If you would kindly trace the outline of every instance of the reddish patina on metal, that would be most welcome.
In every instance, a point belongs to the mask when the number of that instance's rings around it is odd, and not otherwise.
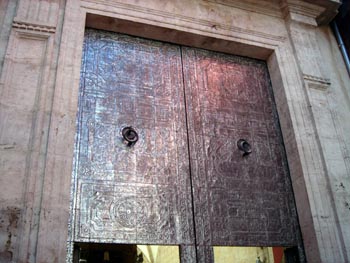
[[[207,248],[199,250],[199,258],[212,258],[210,246],[216,245],[225,246],[298,246],[298,224],[293,194],[286,161],[281,134],[266,65],[264,62],[202,50],[190,48],[183,48],[183,59],[190,153],[195,223],[197,246]],[[242,140],[250,145],[241,145]]]
[[[86,30],[81,77],[73,195],[74,199],[73,242],[86,242],[158,244],[178,244],[182,246],[182,262],[212,262],[212,245],[235,246],[295,246],[301,244],[298,240],[298,224],[284,150],[266,66],[264,62],[197,49],[177,46],[113,33]],[[132,128],[137,135],[137,141],[130,143],[123,133],[124,128]],[[241,138],[250,144],[250,152],[244,154],[238,144]]]

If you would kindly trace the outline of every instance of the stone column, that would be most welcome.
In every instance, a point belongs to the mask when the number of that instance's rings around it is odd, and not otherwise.
[[[343,200],[345,195],[349,198],[349,192],[339,191],[350,186],[346,174],[349,174],[349,166],[342,150],[342,136],[339,132],[334,120],[328,100],[330,90],[337,88],[330,75],[329,62],[324,59],[319,45],[318,28],[320,22],[324,23],[328,20],[323,16],[328,11],[325,7],[301,1],[288,0],[283,3],[284,12],[286,17],[286,24],[291,43],[297,62],[299,72],[301,77],[302,93],[306,103],[305,114],[299,116],[298,122],[303,123],[304,128],[299,139],[299,148],[307,195],[306,201],[310,207],[312,219],[309,225],[301,224],[304,239],[307,257],[310,262],[319,257],[318,262],[349,262],[349,255],[350,234],[348,225],[349,215],[347,208]],[[303,208],[299,203],[299,214],[303,214]],[[340,4],[336,1],[319,1],[323,2],[333,2],[333,4]],[[315,235],[315,240],[308,238]]]
[[[42,210],[44,183],[47,178],[47,155],[49,132],[56,74],[61,27],[65,2],[65,0],[39,1],[19,0],[17,7],[17,11],[13,20],[1,74],[0,87],[0,117],[1,121],[0,136],[0,205],[0,262],[37,262],[39,228],[42,226],[41,218],[51,211]],[[56,262],[53,258],[51,262]]]

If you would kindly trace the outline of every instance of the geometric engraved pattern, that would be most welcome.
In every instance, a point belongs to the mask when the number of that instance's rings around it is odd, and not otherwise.
[[[106,32],[87,29],[84,44],[80,88],[76,151],[74,205],[75,221],[74,242],[102,242],[194,245],[192,202],[184,102],[180,47],[163,43]],[[121,131],[126,126],[133,126],[140,136],[136,144],[130,147],[124,143]]]
[[[298,224],[293,194],[276,111],[266,65],[261,61],[190,48],[182,48],[189,134],[192,176],[194,192],[194,204],[197,245],[248,246],[285,246],[298,245]],[[244,156],[237,146],[238,139],[245,139],[252,145],[252,154]]]
[[[75,157],[73,203],[74,223],[74,242],[94,242],[144,244],[181,244],[181,262],[213,262],[212,245],[233,246],[293,246],[301,244],[294,200],[279,124],[266,64],[261,61],[163,43],[114,33],[86,29],[81,74]],[[121,130],[128,125],[134,127],[139,135],[138,143],[130,147],[124,143]],[[238,139],[245,139],[252,145],[252,153],[244,157],[237,147]]]

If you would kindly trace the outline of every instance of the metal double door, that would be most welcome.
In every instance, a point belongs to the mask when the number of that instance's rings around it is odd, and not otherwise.
[[[81,73],[74,176],[73,201],[73,242],[94,242],[99,243],[180,245],[182,262],[213,262],[212,246],[295,246],[299,244],[297,234],[299,230],[290,180],[279,126],[266,64],[261,61],[148,40],[114,33],[86,29]]]

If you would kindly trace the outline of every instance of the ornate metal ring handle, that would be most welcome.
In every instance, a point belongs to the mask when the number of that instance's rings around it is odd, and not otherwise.
[[[139,138],[138,134],[134,128],[130,126],[126,127],[125,126],[122,130],[122,135],[124,139],[128,146],[132,146],[137,142]]]
[[[237,141],[237,145],[239,149],[240,150],[244,152],[243,155],[244,156],[250,154],[252,152],[251,145],[244,139],[240,139]]]

